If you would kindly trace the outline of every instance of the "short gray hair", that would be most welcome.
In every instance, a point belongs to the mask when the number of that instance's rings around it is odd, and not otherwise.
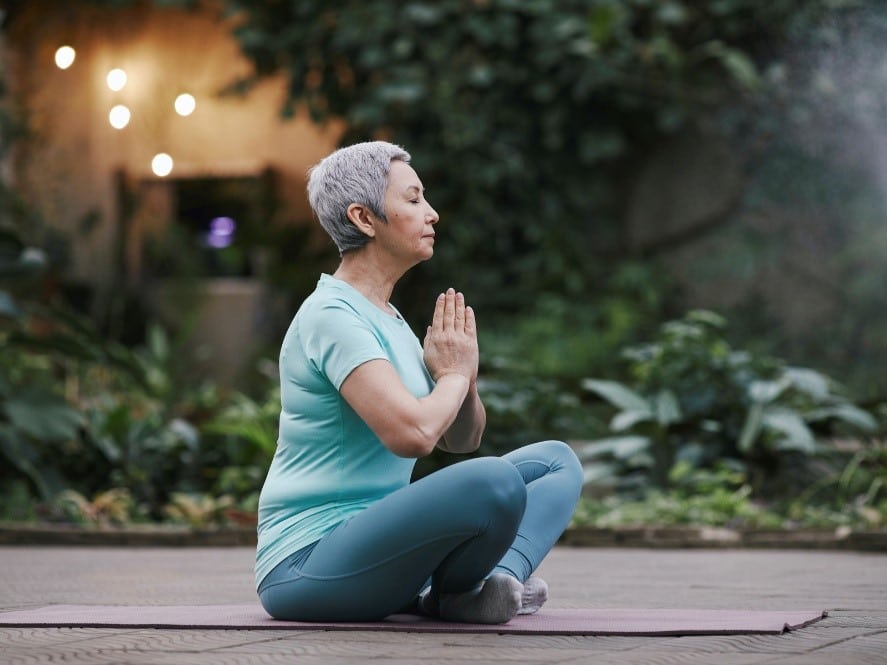
[[[366,205],[374,215],[386,222],[383,206],[391,162],[397,160],[409,163],[411,155],[399,146],[383,141],[374,141],[355,144],[339,149],[323,159],[309,170],[307,187],[309,203],[320,224],[334,241],[341,255],[350,250],[359,249],[367,244],[370,238],[358,229],[347,217],[347,209],[353,203]]]

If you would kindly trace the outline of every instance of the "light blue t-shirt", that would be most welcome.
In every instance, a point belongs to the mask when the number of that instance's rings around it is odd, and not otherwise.
[[[257,585],[277,564],[296,551],[320,539],[342,521],[362,511],[377,500],[408,484],[416,460],[398,457],[388,450],[341,396],[338,390],[351,372],[360,365],[374,359],[390,360],[407,389],[416,397],[427,396],[435,386],[424,364],[422,345],[401,316],[387,315],[346,282],[323,274],[314,292],[304,301],[285,335],[280,355],[281,407],[278,445],[259,499],[258,543],[255,570]]]

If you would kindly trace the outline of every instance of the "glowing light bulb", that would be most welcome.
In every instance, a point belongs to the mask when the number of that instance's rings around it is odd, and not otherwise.
[[[174,102],[174,106],[177,113],[182,116],[188,116],[196,109],[196,101],[194,97],[186,92],[178,96]]]
[[[173,159],[169,154],[163,153],[157,153],[152,160],[151,165],[153,173],[159,177],[165,177],[171,173],[173,168]]]
[[[125,71],[121,69],[115,68],[108,72],[106,80],[109,89],[116,92],[122,90],[125,86],[127,82],[127,76]]]
[[[55,63],[57,67],[63,70],[69,68],[73,63],[76,57],[76,51],[71,47],[66,45],[58,48],[55,53]]]
[[[116,129],[122,129],[127,126],[131,118],[131,112],[125,105],[116,105],[109,111],[109,121],[112,127]]]

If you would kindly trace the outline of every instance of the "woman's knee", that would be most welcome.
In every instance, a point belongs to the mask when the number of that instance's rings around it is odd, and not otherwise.
[[[539,449],[541,456],[548,460],[551,471],[564,475],[564,481],[575,487],[577,491],[581,491],[581,487],[584,481],[584,473],[581,462],[573,449],[563,441],[555,440],[547,440],[530,445]]]
[[[582,469],[581,462],[573,449],[563,441],[555,440],[543,442],[551,450],[554,457],[563,467],[575,472],[581,473]]]
[[[497,457],[484,457],[456,464],[455,467],[462,467],[457,489],[467,502],[471,510],[475,510],[483,506],[492,517],[509,517],[517,521],[522,518],[526,505],[526,486],[522,477],[513,464]]]

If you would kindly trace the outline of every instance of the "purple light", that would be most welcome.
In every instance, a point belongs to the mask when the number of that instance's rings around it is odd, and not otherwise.
[[[207,246],[217,249],[222,249],[228,247],[233,243],[236,226],[236,221],[232,218],[223,216],[214,218],[209,222],[209,231],[206,235],[205,242]]]
[[[210,235],[229,236],[233,235],[236,229],[236,223],[234,219],[229,217],[224,216],[222,217],[216,217],[210,221]]]
[[[207,234],[205,241],[207,246],[216,249],[222,249],[231,245],[233,241],[232,236],[222,236],[210,234]]]

